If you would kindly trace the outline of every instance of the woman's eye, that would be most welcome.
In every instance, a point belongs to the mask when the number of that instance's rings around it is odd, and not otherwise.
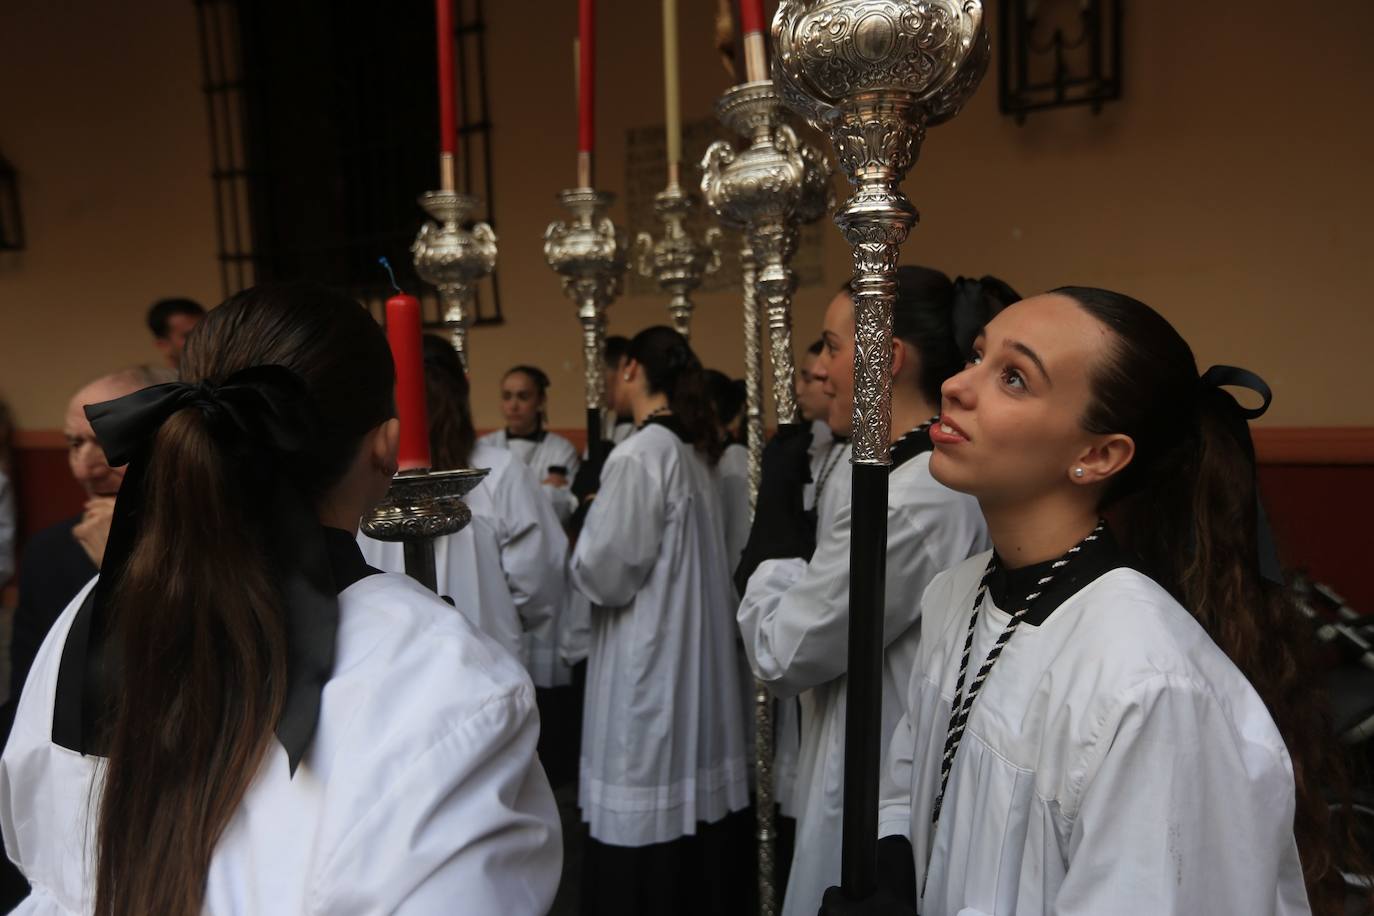
[[[982,361],[982,356],[978,351],[973,351],[968,354],[965,363],[965,367],[979,365]]]
[[[1003,371],[1003,380],[1008,386],[1019,389],[1025,389],[1025,382],[1023,376],[1015,369],[1008,368]]]

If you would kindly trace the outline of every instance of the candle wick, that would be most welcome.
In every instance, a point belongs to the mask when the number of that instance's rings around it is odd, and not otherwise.
[[[399,294],[403,292],[397,283],[393,269],[387,257],[383,256],[378,259],[380,263],[387,272],[394,291]]]

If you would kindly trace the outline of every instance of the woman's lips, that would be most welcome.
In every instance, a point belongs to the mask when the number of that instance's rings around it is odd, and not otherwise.
[[[933,425],[930,430],[930,436],[933,443],[948,445],[963,443],[969,441],[963,431],[950,421],[942,417],[940,421]]]

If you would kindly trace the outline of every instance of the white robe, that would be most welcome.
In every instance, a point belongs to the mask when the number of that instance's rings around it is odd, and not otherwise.
[[[546,913],[553,901],[561,870],[561,831],[554,799],[535,753],[539,726],[531,683],[517,662],[421,585],[403,576],[390,574],[366,577],[341,592],[334,673],[323,689],[317,731],[293,778],[282,745],[272,739],[257,775],[217,845],[208,872],[204,911],[216,915],[322,913],[333,916]],[[28,916],[89,913],[93,905],[94,812],[87,807],[104,767],[104,758],[81,755],[51,743],[55,688],[63,644],[89,585],[55,623],[35,660],[0,767],[0,819],[6,850],[34,888],[15,912]]]
[[[740,560],[750,532],[751,512],[749,501],[749,474],[747,449],[743,444],[733,443],[725,448],[714,470],[721,506],[725,537],[727,561],[732,575]]]
[[[739,622],[754,671],[778,697],[802,696],[801,744],[794,793],[798,817],[796,846],[783,909],[784,916],[814,916],[826,888],[839,883],[843,790],[851,507],[847,498],[831,524],[819,528],[817,548],[809,564],[798,559],[767,561],[753,574],[739,611]],[[896,726],[919,639],[919,604],[913,599],[937,573],[987,546],[985,526],[976,500],[940,485],[929,473],[929,451],[896,466],[889,479],[886,603],[884,620],[883,747]],[[834,487],[849,468],[837,468],[825,488]]]
[[[556,631],[568,591],[565,573],[567,538],[531,471],[505,450],[479,442],[470,456],[470,465],[490,469],[486,478],[465,497],[473,518],[462,531],[436,539],[436,577],[440,593],[451,598],[455,606],[477,627],[522,660],[537,687],[557,686],[565,671],[547,647],[552,641],[549,634]],[[404,546],[397,542],[381,542],[360,534],[359,544],[368,563],[387,572],[404,572]]]
[[[560,521],[565,524],[577,508],[577,501],[571,492],[570,484],[581,464],[577,451],[570,441],[558,434],[547,430],[539,441],[521,439],[509,440],[503,428],[479,437],[478,443],[508,450],[531,469],[544,490]],[[563,467],[569,482],[568,487],[542,483],[549,475],[551,467]]]
[[[1131,569],[1113,569],[1078,591],[1038,626],[1022,624],[1000,656],[974,704],[955,760],[935,836],[930,825],[952,698],[975,594],[988,557],[984,553],[934,579],[922,598],[924,630],[906,700],[906,715],[890,742],[881,791],[880,836],[905,835],[913,842],[918,893],[925,882],[923,916],[1200,916],[1206,914],[1293,916],[1309,912],[1293,834],[1294,788],[1290,758],[1269,713],[1251,685],[1191,616],[1154,582]],[[986,597],[968,667],[975,673],[1010,617]]]
[[[575,476],[580,464],[580,459],[572,443],[556,433],[546,431],[541,441],[508,440],[505,430],[498,430],[478,438],[478,446],[508,450],[530,468],[548,500],[559,523],[565,526],[578,506],[570,487],[542,483],[549,473],[549,467],[563,467],[570,482]],[[533,628],[526,634],[524,655],[530,662],[536,685],[542,687],[564,686],[572,683],[571,667],[562,658],[559,651],[560,632],[563,627],[557,620],[567,610],[566,603],[570,600],[566,591],[552,625]]]
[[[848,507],[852,481],[850,461],[853,447],[847,442],[837,443],[825,421],[816,420],[812,425],[812,444],[810,448],[811,480],[804,490],[804,508],[817,511],[817,532],[831,530],[840,509]],[[776,704],[774,770],[774,795],[781,812],[785,817],[797,818],[805,800],[797,798],[796,777],[800,754],[800,725],[802,700],[798,697],[777,699]],[[828,464],[832,471],[823,483],[819,477]],[[816,505],[817,486],[821,483],[820,500]]]
[[[609,845],[642,846],[695,834],[697,822],[714,822],[748,805],[744,741],[732,611],[734,593],[727,570],[718,507],[710,471],[694,451],[665,426],[651,423],[614,449],[606,463],[599,492],[591,506],[570,563],[571,582],[592,602],[591,635],[581,763],[580,803],[592,837]]]

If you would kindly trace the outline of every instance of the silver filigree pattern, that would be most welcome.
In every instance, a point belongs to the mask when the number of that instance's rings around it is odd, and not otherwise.
[[[751,519],[756,505],[761,477],[762,454],[764,443],[764,426],[762,400],[762,361],[760,315],[755,283],[756,270],[753,252],[746,241],[741,245],[740,257],[743,291],[743,315],[746,397],[746,418],[750,509]]]
[[[699,243],[691,234],[685,223],[695,203],[694,197],[674,182],[655,196],[655,212],[663,222],[663,232],[657,241],[647,232],[640,232],[635,241],[634,262],[637,272],[642,276],[656,278],[660,286],[670,297],[668,308],[674,328],[685,337],[690,337],[690,323],[694,306],[690,297],[705,276],[715,273],[721,265],[720,239],[721,231],[714,227],[707,229]]]
[[[702,162],[702,189],[708,205],[722,221],[743,226],[747,243],[754,255],[756,292],[768,322],[774,398],[779,423],[799,422],[795,395],[791,327],[791,303],[798,281],[790,262],[797,248],[798,221],[817,219],[830,207],[830,166],[821,152],[801,142],[785,118],[782,102],[770,81],[742,84],[727,91],[717,103],[718,118],[742,138],[741,150],[725,140],[711,144]]]
[[[361,532],[375,539],[385,541],[418,541],[455,533],[467,525],[472,515],[462,498],[478,485],[488,473],[487,469],[463,469],[443,471],[403,471],[396,475],[385,498],[360,524]]]
[[[494,270],[497,256],[497,238],[486,222],[475,222],[469,230],[464,225],[479,205],[475,197],[450,191],[430,191],[421,196],[418,202],[433,219],[424,223],[411,247],[413,262],[420,277],[437,289],[444,308],[444,322],[450,333],[450,339],[464,366],[468,368],[468,328],[472,319],[476,284]]]
[[[557,198],[574,215],[571,221],[553,221],[545,232],[545,257],[550,266],[563,276],[563,292],[577,304],[583,339],[584,379],[587,408],[599,410],[605,407],[604,360],[605,309],[619,295],[627,261],[626,235],[613,224],[606,212],[615,198],[612,194],[588,188],[578,188],[561,191]]]
[[[989,48],[981,0],[782,0],[773,24],[773,77],[787,106],[829,132],[839,163],[856,190],[834,218],[853,249],[856,336],[853,459],[856,464],[889,464],[892,302],[899,249],[919,217],[899,185],[917,158],[927,127],[953,117],[976,89],[987,67]]]

